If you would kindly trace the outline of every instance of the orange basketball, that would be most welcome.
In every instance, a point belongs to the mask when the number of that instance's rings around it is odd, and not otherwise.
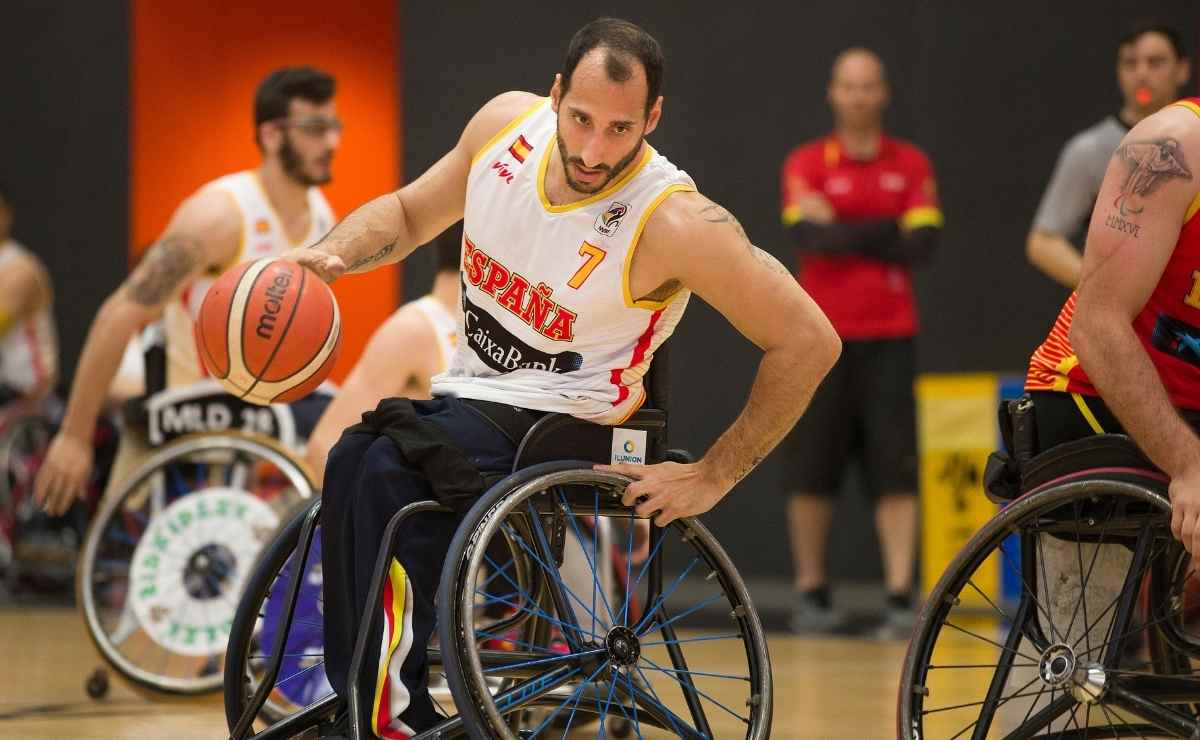
[[[279,258],[268,258],[240,264],[220,276],[206,293],[195,329],[199,352],[206,369],[231,393],[256,404],[294,401],[312,392],[330,374],[340,349],[340,315],[332,290],[319,278],[293,261]]]

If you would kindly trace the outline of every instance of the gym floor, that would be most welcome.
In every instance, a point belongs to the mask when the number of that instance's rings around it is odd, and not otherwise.
[[[23,666],[24,672],[0,671],[0,738],[107,740],[159,737],[186,739],[227,737],[220,696],[179,700],[139,693],[115,678],[108,697],[98,702],[87,697],[84,680],[100,661],[84,630],[80,616],[72,607],[0,607],[0,655],[8,666]],[[772,738],[784,739],[844,737],[881,738],[895,735],[896,688],[905,646],[899,642],[881,643],[858,639],[802,638],[776,632],[771,634],[770,647],[775,685]],[[736,736],[736,725],[713,727],[718,737]]]

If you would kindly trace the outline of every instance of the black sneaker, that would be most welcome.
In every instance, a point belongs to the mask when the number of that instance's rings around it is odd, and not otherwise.
[[[816,592],[796,592],[792,613],[789,620],[789,625],[792,631],[797,634],[825,634],[836,631],[844,622],[844,616],[832,608],[828,601],[820,598]]]

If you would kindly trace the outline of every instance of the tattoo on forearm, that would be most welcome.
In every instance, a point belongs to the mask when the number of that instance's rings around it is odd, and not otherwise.
[[[1118,209],[1120,217],[1127,219],[1143,212],[1145,207],[1140,201],[1153,193],[1161,184],[1171,179],[1192,180],[1192,174],[1184,159],[1183,152],[1177,140],[1170,138],[1165,138],[1142,142],[1130,142],[1119,147],[1115,154],[1128,168],[1128,173],[1113,206]]]
[[[714,203],[711,203],[700,209],[699,214],[705,221],[712,223],[727,223],[732,226],[747,245],[750,245],[750,241],[746,233],[738,220],[726,209]]]
[[[139,304],[146,306],[157,306],[164,302],[193,270],[196,264],[196,255],[199,250],[197,241],[188,237],[168,236],[156,245],[143,259],[130,278],[127,287],[128,295]]]
[[[355,261],[347,268],[350,273],[360,268],[380,262],[394,251],[396,245],[394,241],[393,243],[386,245],[374,254]]]

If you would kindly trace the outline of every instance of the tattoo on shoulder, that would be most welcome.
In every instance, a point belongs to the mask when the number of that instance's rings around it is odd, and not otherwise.
[[[749,238],[738,220],[726,209],[719,205],[711,202],[699,210],[698,214],[706,221],[710,223],[727,223],[731,225],[742,239],[749,245],[750,243]]]
[[[383,260],[394,251],[396,245],[394,241],[393,243],[386,245],[372,255],[361,258],[352,263],[348,268],[348,272],[353,272],[358,269],[377,263]]]
[[[1171,179],[1192,180],[1192,174],[1184,158],[1183,152],[1177,140],[1170,138],[1163,138],[1144,142],[1130,142],[1119,147],[1115,154],[1126,166],[1127,174],[1118,196],[1112,205],[1118,209],[1121,218],[1129,218],[1143,212],[1145,207],[1140,201],[1150,195],[1163,183]]]
[[[139,304],[146,306],[157,306],[165,301],[196,266],[196,255],[199,249],[197,241],[188,237],[168,236],[152,248],[139,264],[130,278],[127,289],[130,297]]]

